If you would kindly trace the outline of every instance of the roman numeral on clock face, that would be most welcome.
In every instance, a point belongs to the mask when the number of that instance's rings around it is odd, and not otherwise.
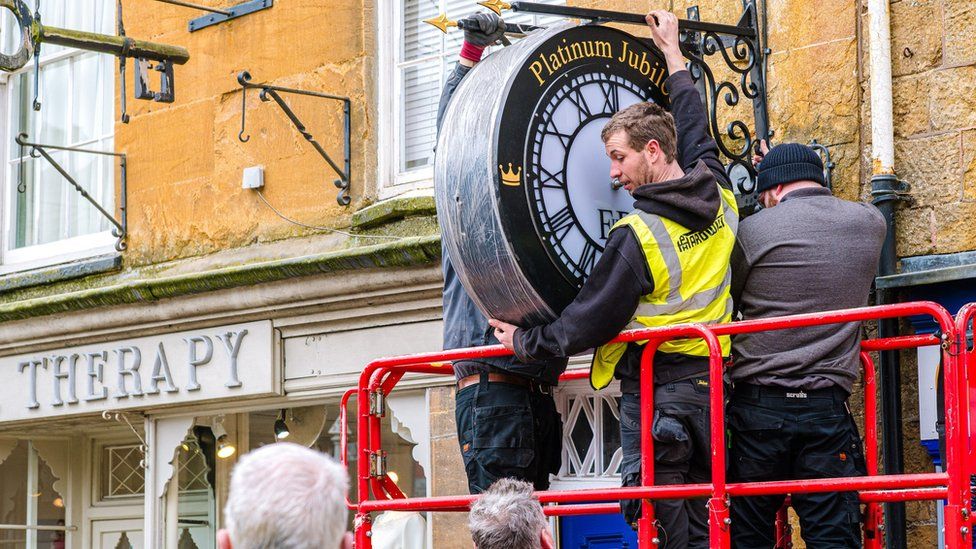
[[[588,274],[595,264],[600,252],[591,242],[587,241],[584,245],[580,253],[577,257],[575,261],[579,270],[583,273]]]
[[[549,218],[547,222],[549,233],[556,241],[562,240],[574,225],[575,221],[573,212],[568,204],[561,209]]]

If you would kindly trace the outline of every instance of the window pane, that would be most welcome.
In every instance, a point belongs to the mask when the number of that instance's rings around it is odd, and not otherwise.
[[[98,117],[99,113],[99,94],[102,88],[101,81],[105,79],[101,71],[102,66],[97,55],[91,54],[79,57],[72,65],[72,86],[73,90],[72,105],[73,109],[72,118],[72,143],[86,142],[96,138],[101,130]]]
[[[33,225],[30,221],[34,218],[30,213],[30,206],[33,202],[33,194],[35,186],[35,180],[37,160],[29,158],[26,161],[13,163],[8,173],[10,182],[9,189],[10,194],[8,204],[12,205],[15,213],[14,218],[12,239],[13,243],[12,248],[20,248],[28,245],[32,238]],[[20,192],[18,188],[23,183],[24,192]]]
[[[30,106],[33,96],[33,71],[14,76],[12,80],[10,109],[12,114],[10,119],[12,124],[8,141],[10,148],[10,158],[15,159],[21,155],[20,146],[16,143],[15,139],[18,134],[23,132],[33,136],[34,132],[31,124],[33,120],[31,116],[32,111]],[[24,150],[22,154],[27,155],[28,151]],[[28,101],[26,109],[24,101]]]
[[[401,116],[403,121],[401,138],[402,152],[401,171],[408,171],[428,166],[432,163],[436,132],[436,116],[441,87],[441,60],[402,69],[402,79],[404,92]]]
[[[27,245],[43,244],[56,241],[65,237],[66,233],[64,221],[67,194],[66,189],[67,183],[49,162],[43,160],[39,162],[40,168],[40,182],[35,187],[32,194],[33,202],[28,205],[28,213],[34,217],[33,240],[28,242]],[[51,153],[52,158],[62,166],[66,164],[67,157],[65,153]]]
[[[107,446],[102,449],[102,469],[101,473],[102,481],[102,496],[106,498],[134,496],[141,495],[144,491],[144,470],[140,465],[143,455],[139,445],[128,445],[124,446]]]
[[[5,524],[26,524],[27,510],[27,497],[28,443],[20,440],[17,445],[11,453],[0,465],[0,516]],[[7,547],[23,547],[26,542],[24,531],[0,530],[0,546]]]
[[[41,72],[41,87],[43,106],[40,116],[42,121],[39,142],[46,144],[64,145],[68,143],[69,135],[67,124],[68,120],[69,99],[67,95],[69,88],[70,66],[70,60],[65,60],[42,67]],[[20,107],[27,112],[31,112],[31,97],[23,96]]]
[[[402,7],[404,16],[402,48],[400,59],[406,61],[416,59],[421,57],[440,54],[441,49],[442,33],[434,27],[423,22],[424,20],[435,17],[439,14],[439,7],[437,1],[425,0],[402,0]]]
[[[603,439],[602,443],[603,457],[603,464],[604,468],[608,467],[611,462],[613,456],[621,446],[620,431],[620,424],[617,414],[618,406],[617,399],[611,397],[608,399],[600,399],[602,403],[602,429]]]
[[[62,526],[66,525],[65,503],[63,496],[54,490],[54,484],[57,479],[47,464],[39,456],[38,463],[38,488],[36,496],[37,512],[37,524],[43,526]],[[65,536],[63,532],[53,531],[37,531],[37,548],[55,547],[64,547]]]

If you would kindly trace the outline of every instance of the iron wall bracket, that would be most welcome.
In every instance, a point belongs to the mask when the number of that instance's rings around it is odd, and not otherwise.
[[[246,95],[248,89],[261,89],[259,96],[261,100],[266,102],[273,100],[282,110],[302,136],[306,139],[339,177],[333,183],[338,188],[337,201],[341,206],[347,206],[352,202],[349,195],[351,168],[351,100],[347,97],[338,96],[312,91],[280,87],[267,84],[251,84],[251,75],[246,70],[238,74],[238,81],[242,88],[241,128],[238,139],[245,144],[251,138],[245,135],[246,129]],[[344,167],[340,168],[313,136],[281,96],[281,94],[293,94],[340,101],[343,107],[344,145]]]
[[[222,8],[228,14],[218,13],[213,13],[194,19],[189,22],[189,32],[193,32],[207,27],[235,19],[242,16],[273,7],[273,0],[252,0],[232,7]]]
[[[104,217],[113,225],[112,235],[117,239],[115,247],[120,252],[126,250],[127,226],[127,159],[126,154],[80,148],[40,144],[27,141],[29,135],[21,132],[14,141],[21,147],[31,147],[30,156],[34,158],[42,157],[88,202]],[[120,216],[118,220],[92,197],[47,151],[47,149],[115,157],[119,159],[121,172],[120,187]],[[22,161],[21,163],[20,180],[18,192],[26,192],[26,183],[23,177]]]

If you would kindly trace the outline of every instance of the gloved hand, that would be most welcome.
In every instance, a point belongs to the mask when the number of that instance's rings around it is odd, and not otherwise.
[[[466,21],[476,24],[478,30],[471,30],[465,29],[464,34],[464,41],[474,46],[484,48],[493,44],[501,38],[504,34],[504,25],[499,16],[492,12],[481,12],[465,18]]]

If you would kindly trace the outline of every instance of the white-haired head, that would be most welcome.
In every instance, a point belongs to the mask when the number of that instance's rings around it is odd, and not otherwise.
[[[227,531],[218,537],[222,547],[237,549],[338,549],[351,542],[345,531],[348,515],[345,500],[348,489],[348,476],[344,468],[327,455],[293,443],[276,443],[264,446],[243,456],[233,470],[228,499],[223,513]]]
[[[545,517],[538,501],[532,497],[533,489],[532,484],[509,478],[504,478],[497,481],[472,504],[469,515],[469,526],[476,549],[537,549],[541,547],[541,540],[546,527]]]

